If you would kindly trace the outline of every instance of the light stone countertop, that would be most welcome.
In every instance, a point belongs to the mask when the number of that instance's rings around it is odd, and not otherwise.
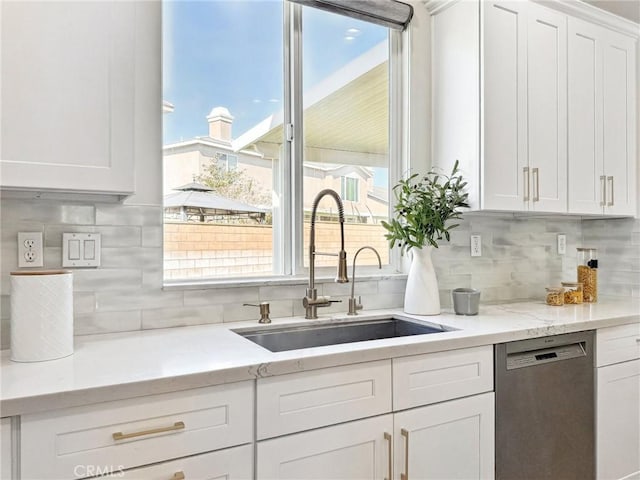
[[[1,354],[0,415],[7,416],[39,412],[67,407],[227,383],[326,367],[484,345],[624,324],[637,323],[640,334],[640,299],[601,298],[598,303],[555,307],[548,306],[541,302],[525,302],[495,305],[481,305],[479,316],[463,317],[446,310],[439,316],[404,315],[400,310],[365,311],[357,317],[342,315],[328,315],[312,321],[298,317],[273,320],[273,326],[315,322],[337,322],[376,317],[392,313],[458,329],[443,333],[345,344],[273,353],[234,333],[230,330],[258,326],[257,322],[242,322],[75,337],[75,354],[64,359],[33,363],[18,363],[10,361],[10,353],[7,349]]]

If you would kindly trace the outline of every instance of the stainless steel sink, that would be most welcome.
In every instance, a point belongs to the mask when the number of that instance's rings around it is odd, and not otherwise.
[[[434,325],[393,316],[395,317],[390,317],[333,323],[318,323],[307,325],[292,325],[280,327],[266,327],[251,329],[238,329],[232,331],[273,352],[277,352],[323,346],[417,335],[438,333],[455,330],[441,325]]]

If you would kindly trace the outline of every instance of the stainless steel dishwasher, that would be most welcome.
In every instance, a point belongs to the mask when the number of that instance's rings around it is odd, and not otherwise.
[[[587,480],[595,478],[594,394],[594,331],[581,332],[499,344],[495,346],[496,455],[496,480]]]

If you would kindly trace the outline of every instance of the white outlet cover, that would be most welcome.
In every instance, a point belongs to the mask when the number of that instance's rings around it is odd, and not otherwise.
[[[557,237],[557,251],[559,255],[565,255],[566,253],[566,234],[558,234]]]
[[[43,267],[43,232],[18,232],[18,268],[28,268]]]
[[[477,234],[473,235],[471,235],[470,240],[471,256],[474,257],[478,257],[482,256],[481,239],[481,235]]]

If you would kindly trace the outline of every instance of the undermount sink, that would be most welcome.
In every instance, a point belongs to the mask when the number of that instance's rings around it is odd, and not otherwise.
[[[292,325],[280,327],[264,327],[252,329],[231,330],[272,352],[279,352],[307,348],[365,341],[438,333],[455,330],[441,325],[434,325],[393,316],[383,318],[367,319],[334,323],[316,323],[308,325]]]

